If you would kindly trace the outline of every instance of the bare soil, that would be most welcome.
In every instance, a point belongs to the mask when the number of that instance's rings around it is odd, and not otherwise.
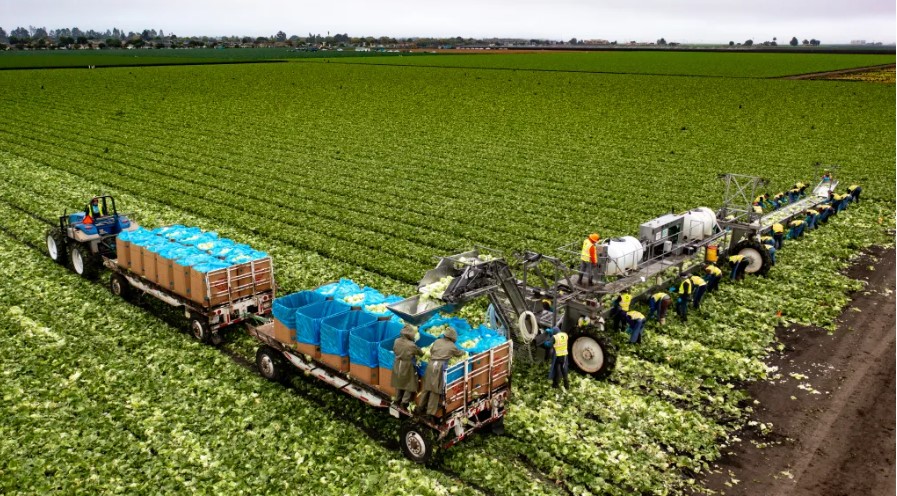
[[[780,378],[750,385],[747,390],[760,404],[754,406],[755,425],[741,435],[742,441],[731,447],[704,482],[706,487],[727,495],[865,495],[886,496],[895,494],[895,420],[895,325],[895,251],[874,248],[860,258],[847,272],[850,277],[868,282],[867,286],[853,295],[853,301],[840,318],[838,330],[831,335],[821,329],[795,326],[781,329],[777,335],[786,348],[782,353],[770,357],[767,364],[779,367]],[[762,429],[759,423],[772,423],[771,431]]]
[[[886,64],[882,65],[862,67],[831,71],[794,75],[782,77],[782,79],[793,79],[797,80],[802,79],[840,79],[841,76],[858,73],[870,72],[880,70],[895,68],[895,64]]]

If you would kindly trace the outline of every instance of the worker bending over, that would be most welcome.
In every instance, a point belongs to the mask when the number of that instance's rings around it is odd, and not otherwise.
[[[560,380],[563,379],[565,389],[570,389],[568,376],[569,372],[568,354],[569,350],[568,345],[568,335],[557,327],[553,327],[546,331],[549,337],[544,343],[544,346],[548,348],[551,358],[551,364],[549,370],[549,379],[552,379],[552,388],[558,388]]]
[[[707,293],[713,292],[718,289],[718,286],[722,276],[722,271],[716,265],[712,264],[707,264],[705,267],[706,276],[705,274],[705,280],[707,283]]]
[[[783,245],[785,235],[784,230],[784,226],[780,223],[774,223],[772,227],[772,235],[775,242],[775,246],[777,249],[781,249]]]
[[[629,312],[632,298],[631,293],[625,292],[616,296],[612,302],[611,313],[613,320],[612,324],[613,330],[621,331],[625,330],[625,317],[627,312]]]
[[[597,245],[600,239],[599,234],[592,233],[584,240],[581,251],[581,257],[580,272],[578,282],[581,285],[583,281],[583,275],[587,273],[590,286],[594,284],[593,278],[597,268]]]
[[[435,418],[445,386],[443,382],[444,372],[450,359],[454,357],[460,357],[465,354],[456,346],[457,332],[449,326],[442,336],[434,342],[431,348],[430,357],[423,380],[422,389],[421,406],[426,406],[426,414]]]
[[[406,409],[410,402],[414,400],[418,387],[418,377],[415,365],[416,358],[424,353],[416,343],[417,335],[416,329],[408,324],[402,328],[399,338],[395,340],[393,350],[396,358],[393,367],[391,386],[396,389],[396,405]]]
[[[775,209],[780,208],[787,203],[786,197],[784,192],[780,192],[774,195],[772,199],[772,203]]]
[[[671,289],[679,294],[676,301],[676,309],[682,322],[687,322],[688,304],[692,295],[693,287],[688,274],[682,273],[680,279],[680,283],[677,291],[676,288]]]
[[[812,230],[816,228],[816,223],[818,216],[819,212],[814,209],[809,209],[805,212],[806,216],[805,221],[807,230]]]
[[[629,311],[626,315],[628,326],[628,331],[630,338],[630,343],[639,343],[646,319],[644,315],[637,311]]]
[[[860,196],[862,189],[859,185],[853,184],[847,188],[848,194],[852,201],[856,202],[858,205],[860,202]]]
[[[733,281],[743,280],[746,269],[749,263],[745,256],[738,254],[729,257],[728,260],[732,268],[730,279]]]
[[[795,239],[802,236],[804,232],[805,222],[804,220],[796,218],[789,223],[789,228],[790,228],[788,236],[789,239]]]
[[[832,206],[824,203],[819,205],[814,208],[819,212],[817,220],[817,223],[821,223],[825,224],[831,215],[833,211]]]
[[[669,294],[662,292],[658,292],[651,296],[648,300],[649,309],[648,318],[656,317],[660,325],[664,325],[667,311],[672,301]]]
[[[776,265],[776,254],[777,250],[776,250],[774,241],[771,237],[767,236],[761,237],[761,242],[767,250],[769,254],[772,266]]]
[[[697,275],[693,275],[689,277],[693,287],[693,295],[692,304],[695,311],[699,310],[700,304],[703,297],[707,289],[707,284],[705,280],[701,277]]]

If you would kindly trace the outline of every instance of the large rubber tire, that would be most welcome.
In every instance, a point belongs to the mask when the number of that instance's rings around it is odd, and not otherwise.
[[[109,287],[112,294],[126,300],[130,300],[134,293],[133,289],[127,279],[123,276],[117,273],[113,273],[110,277]]]
[[[257,350],[256,359],[256,364],[260,374],[267,379],[275,382],[279,382],[283,380],[285,372],[285,366],[280,356],[279,352],[268,346],[262,346]]]
[[[569,341],[569,351],[570,365],[577,371],[583,374],[591,376],[596,379],[603,379],[610,375],[615,367],[616,357],[616,351],[612,344],[607,339],[600,337],[595,333],[586,331],[574,334]]]
[[[58,227],[54,227],[49,229],[46,234],[46,244],[50,258],[55,262],[61,265],[66,265],[68,261],[66,254],[66,238]]]
[[[200,316],[196,316],[190,319],[190,330],[193,336],[200,342],[206,344],[210,343],[212,339],[212,333],[205,319]]]
[[[87,279],[95,279],[99,273],[99,265],[94,254],[90,252],[86,246],[79,244],[69,244],[69,256],[70,266],[75,273]]]
[[[746,274],[765,276],[773,265],[767,249],[760,243],[753,240],[747,239],[737,243],[731,252],[731,254],[743,255],[749,262],[745,270]]]
[[[418,464],[429,464],[434,458],[434,453],[436,449],[436,442],[434,434],[431,428],[417,422],[410,420],[402,424],[400,431],[400,443],[402,451],[406,458]]]

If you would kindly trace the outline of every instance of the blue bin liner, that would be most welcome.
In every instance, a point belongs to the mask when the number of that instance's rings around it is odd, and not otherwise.
[[[202,252],[193,247],[184,246],[177,243],[169,243],[168,246],[163,246],[157,253],[164,258],[170,260],[177,260],[188,257],[202,254]]]
[[[202,273],[206,273],[221,269],[230,267],[230,265],[225,262],[219,260],[215,260],[211,262],[202,263],[192,266],[192,269],[198,272]]]
[[[175,260],[179,265],[188,267],[211,263],[216,261],[220,262],[221,261],[197,249],[194,253]]]
[[[402,320],[396,316],[387,308],[380,312],[375,312],[367,308],[370,306],[380,304],[384,304],[389,305],[400,302],[403,298],[395,295],[391,295],[383,298],[384,299],[375,303],[371,303],[365,302],[362,307],[362,310],[375,316],[380,317],[394,317],[398,318],[398,322],[402,322]]]
[[[379,343],[389,338],[393,338],[398,337],[404,325],[389,321],[376,321],[369,325],[351,330],[349,336],[349,352],[350,362],[369,367],[379,367],[378,353]]]
[[[349,335],[352,330],[369,325],[376,321],[376,317],[357,311],[350,311],[326,318],[320,323],[320,333],[321,353],[343,356],[348,356],[349,352]]]
[[[353,281],[346,279],[340,279],[339,282],[329,284],[313,290],[328,297],[332,297],[337,300],[349,294],[354,294],[361,291],[361,287]]]
[[[363,290],[343,296],[340,301],[356,306],[361,306],[369,304],[375,304],[380,302],[385,298],[378,290],[371,288],[364,288]],[[361,300],[357,302],[346,300],[355,298],[361,295]]]
[[[170,238],[169,234],[178,232],[186,228],[185,226],[177,224],[174,225],[158,227],[150,231],[155,235]]]
[[[159,254],[167,249],[178,245],[171,242],[164,238],[159,237],[161,241],[150,244],[145,247],[150,252]]]
[[[280,297],[274,300],[273,305],[273,316],[290,329],[296,330],[296,310],[310,304],[325,300],[325,296],[309,291],[301,291],[299,292]]]
[[[393,350],[396,338],[398,337],[391,337],[380,342],[378,349],[378,361],[379,367],[392,370],[395,359],[395,355]],[[419,347],[423,348],[435,342],[435,338],[429,334],[421,333],[417,342],[416,342]],[[418,366],[417,368],[420,375],[422,369]]]
[[[180,243],[185,245],[196,246],[202,249],[208,249],[207,245],[205,248],[204,245],[211,244],[218,240],[218,236],[216,232],[202,232],[202,233],[193,235],[179,240]]]
[[[202,230],[197,227],[191,227],[177,226],[177,228],[170,230],[166,233],[166,237],[172,241],[181,242],[186,239],[202,234]]]
[[[490,349],[505,343],[507,338],[495,330],[484,325],[481,326],[459,335],[458,342],[459,346],[465,351],[472,354],[482,353]],[[461,344],[472,339],[478,339],[477,344],[470,348],[461,347]]]
[[[320,344],[320,325],[322,320],[331,316],[350,311],[351,306],[335,301],[320,301],[297,309],[295,318],[296,326],[296,340],[301,343],[317,345]]]
[[[154,248],[159,249],[171,243],[167,239],[154,235],[146,238],[134,243],[139,245],[152,252]]]
[[[217,258],[225,259],[230,252],[234,250],[235,243],[229,239],[221,238],[212,243],[212,247],[206,250],[209,254]]]
[[[458,335],[466,334],[471,331],[471,327],[465,319],[454,317],[446,317],[436,316],[420,326],[419,330],[423,332],[433,327],[443,325],[448,325],[454,329]]]

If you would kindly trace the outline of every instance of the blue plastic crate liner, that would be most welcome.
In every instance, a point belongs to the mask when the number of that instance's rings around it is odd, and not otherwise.
[[[273,313],[276,318],[288,328],[294,330],[296,329],[296,311],[301,308],[317,302],[324,301],[325,296],[309,291],[299,292],[280,297],[274,300],[273,305]]]
[[[349,335],[352,330],[369,325],[376,321],[376,317],[357,311],[350,311],[326,318],[321,321],[320,328],[320,336],[321,352],[324,353],[342,356],[348,356],[349,352]]]
[[[368,325],[351,330],[349,336],[349,352],[350,362],[369,367],[379,367],[378,351],[380,343],[385,340],[399,336],[404,325],[389,321],[380,321],[378,320]]]
[[[465,319],[454,317],[447,317],[435,316],[420,326],[419,330],[423,332],[433,327],[444,325],[448,325],[454,329],[459,336],[471,332],[471,327]]]
[[[320,344],[320,325],[322,320],[329,317],[352,310],[350,306],[336,301],[328,300],[307,305],[296,310],[296,340],[301,343],[317,345]]]
[[[363,290],[343,296],[340,300],[354,306],[362,306],[370,304],[376,304],[382,302],[385,296],[375,289],[371,288],[364,288]]]
[[[395,295],[391,295],[383,298],[385,299],[376,303],[371,303],[365,302],[362,306],[362,310],[378,317],[393,317],[394,315],[388,308],[384,308],[382,312],[375,312],[368,307],[370,307],[382,304],[389,305],[402,301],[403,298]],[[398,320],[401,322],[401,319]]]
[[[357,293],[361,291],[361,287],[354,282],[348,279],[340,279],[340,281],[338,282],[325,285],[314,290],[315,291],[324,295],[338,300],[347,295]]]

